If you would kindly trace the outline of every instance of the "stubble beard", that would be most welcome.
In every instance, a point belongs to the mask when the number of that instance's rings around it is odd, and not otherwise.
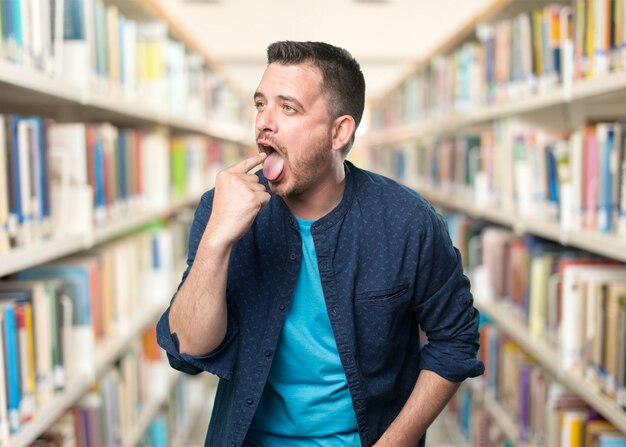
[[[270,188],[273,193],[283,198],[292,199],[300,198],[318,182],[321,174],[325,172],[330,164],[330,149],[331,143],[330,136],[327,140],[318,142],[308,155],[307,157],[297,160],[292,163],[289,158],[287,149],[281,146],[279,148],[285,159],[285,167],[289,172],[292,184],[279,185],[280,183],[269,182]]]

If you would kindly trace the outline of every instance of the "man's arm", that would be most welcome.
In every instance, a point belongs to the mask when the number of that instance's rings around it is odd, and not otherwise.
[[[460,383],[452,382],[429,370],[422,370],[411,394],[401,411],[393,422],[373,447],[415,447],[420,439],[457,390]]]
[[[225,337],[227,326],[227,307],[225,293],[226,289],[228,265],[233,246],[248,231],[259,211],[269,202],[270,197],[256,175],[248,172],[263,161],[267,155],[263,153],[247,159],[221,172],[217,176],[211,215],[199,244],[194,261],[184,282],[178,291],[170,309],[169,322],[171,332],[177,334],[180,352],[192,355],[200,355],[208,353],[218,347]]]

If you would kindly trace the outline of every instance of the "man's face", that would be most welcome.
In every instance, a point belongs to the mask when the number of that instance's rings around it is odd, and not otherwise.
[[[298,197],[319,187],[330,169],[332,160],[331,153],[331,137],[332,121],[328,113],[324,96],[320,92],[322,77],[318,69],[308,64],[296,65],[282,65],[275,63],[268,66],[257,89],[254,99],[257,110],[256,125],[256,133],[259,150],[269,154],[264,164],[264,171],[273,192],[284,197]]]

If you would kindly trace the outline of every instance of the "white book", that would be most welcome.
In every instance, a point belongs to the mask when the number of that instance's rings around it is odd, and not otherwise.
[[[562,296],[561,303],[562,315],[560,337],[560,356],[561,366],[567,370],[583,376],[585,372],[584,351],[589,322],[586,317],[587,309],[587,292],[583,285],[583,280],[626,280],[626,269],[615,266],[570,265],[563,270],[562,283]]]
[[[169,143],[167,135],[165,131],[156,131],[148,134],[143,138],[140,150],[141,152],[142,166],[139,168],[143,170],[142,176],[144,183],[142,190],[144,191],[146,204],[148,209],[166,209],[170,202],[170,173],[169,150]]]
[[[570,158],[570,171],[569,176],[571,180],[571,189],[569,205],[567,209],[563,209],[563,214],[561,220],[561,224],[565,230],[577,230],[581,229],[582,221],[582,206],[584,153],[582,131],[578,130],[571,134],[569,142]]]
[[[32,243],[32,221],[31,164],[31,159],[30,142],[28,124],[26,120],[20,118],[17,128],[18,150],[20,194],[20,199],[22,211],[20,227],[18,231],[18,243],[21,245],[28,245]]]
[[[84,123],[56,123],[50,127],[48,152],[51,182],[50,187],[50,195],[54,233],[57,235],[83,233],[90,231],[93,211],[93,199],[92,190],[88,183],[86,153],[86,129]]]

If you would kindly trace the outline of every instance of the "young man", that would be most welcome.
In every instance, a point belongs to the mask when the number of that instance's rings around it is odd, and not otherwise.
[[[158,324],[158,339],[173,367],[192,374],[207,370],[221,378],[206,442],[207,446],[423,446],[425,431],[465,378],[481,374],[484,366],[475,358],[478,347],[478,318],[458,251],[452,246],[444,221],[421,196],[383,177],[364,171],[345,161],[363,112],[365,84],[359,65],[345,50],[320,42],[277,42],[268,47],[268,66],[254,96],[257,111],[256,136],[260,154],[218,173],[215,188],[204,195],[197,209],[190,237],[188,266],[175,297]],[[419,327],[428,335],[428,343],[420,347]],[[263,173],[252,174],[248,171],[262,163]]]

